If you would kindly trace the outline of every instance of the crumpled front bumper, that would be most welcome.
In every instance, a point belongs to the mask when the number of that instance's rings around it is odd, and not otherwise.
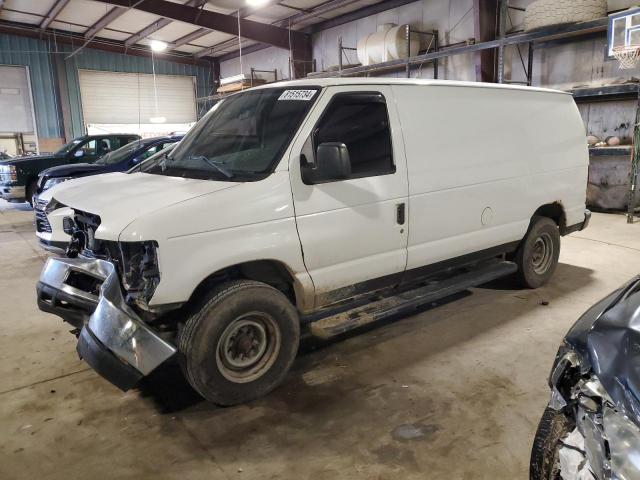
[[[176,348],[147,326],[124,301],[117,270],[112,263],[98,259],[74,258],[50,258],[46,262],[37,285],[38,306],[42,310],[59,316],[80,330],[77,350],[80,356],[97,372],[116,386],[126,391],[176,353]]]

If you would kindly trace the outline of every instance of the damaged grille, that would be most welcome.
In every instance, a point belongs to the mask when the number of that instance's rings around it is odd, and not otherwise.
[[[52,228],[48,220],[45,210],[49,202],[42,200],[37,200],[34,206],[35,215],[36,231],[40,233],[52,233]]]
[[[101,223],[100,216],[78,210],[74,210],[73,225],[69,226],[72,238],[66,256],[73,257],[80,255],[89,258],[95,258],[111,262],[118,272],[122,286],[126,293],[125,301],[145,308],[149,300],[155,291],[160,279],[157,258],[157,245],[156,241],[124,242],[108,241],[95,238],[95,234]]]

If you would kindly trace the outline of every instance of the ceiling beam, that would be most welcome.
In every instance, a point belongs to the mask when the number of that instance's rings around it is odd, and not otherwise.
[[[40,29],[46,29],[50,25],[69,2],[69,0],[57,0],[53,5],[40,24]]]
[[[264,44],[254,44],[244,47],[243,47],[242,51],[243,55],[247,55],[247,54],[256,52],[270,47]],[[230,52],[222,55],[218,57],[214,57],[220,62],[224,62],[225,61],[234,59],[239,56],[239,51],[233,51],[235,52]]]
[[[369,5],[363,7],[341,15],[310,25],[301,30],[307,33],[315,33],[319,31],[325,30],[348,23],[389,10],[411,3],[415,3],[415,0],[383,0],[383,1]]]
[[[175,49],[190,42],[210,33],[211,33],[211,30],[204,28],[200,28],[192,32],[171,42],[171,48]]]
[[[153,33],[158,30],[172,23],[172,20],[165,18],[161,18],[148,25],[141,30],[130,36],[124,41],[125,45],[132,45],[145,38]]]
[[[136,43],[150,35],[156,31],[170,24],[173,20],[166,18],[162,18],[158,20],[146,26],[146,27],[132,35],[124,41],[125,45],[131,45]],[[189,0],[184,6],[199,8],[206,4],[208,0]]]
[[[175,49],[212,32],[212,30],[202,27],[169,43],[169,49]],[[241,19],[252,14],[270,4],[279,4],[279,2],[272,0],[266,5],[259,7],[246,7],[240,10]],[[204,0],[201,4],[206,4],[208,0]],[[124,43],[131,43],[128,38]],[[199,7],[200,5],[196,4],[193,6]],[[142,34],[138,31],[138,35]],[[190,1],[186,4],[192,3]]]
[[[85,47],[109,52],[151,58],[153,53],[147,48],[139,46],[127,47],[121,42],[98,39],[86,39],[80,34],[50,30],[42,31],[38,26],[5,21],[0,21],[0,33],[38,39],[50,39],[54,43],[68,45],[76,47],[83,42],[86,42]],[[163,53],[162,58],[168,61],[192,65],[211,66],[211,62],[204,60],[196,60],[192,55]]]
[[[128,9],[120,7],[115,7],[103,16],[95,23],[84,32],[85,39],[86,38],[95,36],[98,32],[108,26],[112,22],[128,11]]]
[[[346,13],[334,18],[326,19],[303,28],[300,31],[310,34],[314,33],[351,22],[411,3],[415,2],[415,0],[383,0],[383,1],[360,8],[351,12]],[[297,13],[285,19],[273,23],[277,26],[285,27],[290,24],[292,27],[302,22],[315,18],[322,19],[322,16],[336,9],[346,7],[355,2],[357,0],[329,0],[306,11]],[[228,46],[233,42],[237,43],[237,39],[222,42],[206,49],[203,53],[209,56],[217,56],[214,54],[221,49]],[[217,57],[220,62],[239,57],[239,51],[237,50]],[[262,44],[243,48],[243,55],[250,47],[254,52],[269,47],[269,45]]]
[[[249,16],[263,8],[269,5],[279,5],[281,1],[275,0],[271,0],[266,4],[259,7],[245,7],[239,10],[235,15],[236,19],[238,15],[242,18]],[[233,39],[227,40],[213,46],[204,48],[196,52],[195,52],[194,56],[197,58],[211,55],[219,48],[224,46],[230,42],[237,42],[237,38]],[[262,48],[267,48],[269,45],[261,44],[265,46]]]
[[[304,12],[300,12],[279,21],[273,22],[273,24],[282,27],[289,26],[293,27],[295,24],[310,18],[322,18],[322,14],[337,8],[342,8],[359,0],[330,0]],[[231,39],[207,48],[195,54],[197,56],[201,56],[206,55],[215,57],[215,53],[224,48],[233,44],[231,43],[237,43],[237,39]],[[254,52],[270,47],[269,45],[263,44],[256,44],[242,49],[243,54]],[[239,57],[239,49],[216,57],[221,62]],[[414,0],[407,0],[413,2]]]
[[[135,9],[167,18],[234,35],[238,35],[238,19],[234,16],[174,3],[166,0],[143,0],[135,4]],[[255,41],[269,44],[284,49],[302,50],[306,48],[307,39],[305,34],[294,31],[290,32],[286,29],[245,19],[239,19],[240,29],[242,37]],[[134,5],[133,0],[97,0],[103,3],[129,8]]]

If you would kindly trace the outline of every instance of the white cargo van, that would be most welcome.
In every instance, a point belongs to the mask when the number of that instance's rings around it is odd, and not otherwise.
[[[263,395],[283,380],[296,355],[302,326],[325,338],[502,276],[514,273],[524,287],[536,288],[547,281],[557,265],[561,235],[585,228],[591,215],[585,209],[588,155],[582,121],[571,95],[551,90],[486,84],[394,79],[322,79],[278,83],[241,92],[219,102],[170,153],[132,173],[116,173],[66,182],[55,189],[48,211],[67,208],[74,213],[63,222],[72,239],[67,258],[48,259],[38,285],[38,306],[76,325],[79,336],[77,351],[95,370],[125,390],[176,354],[190,384],[208,400],[227,406]]]

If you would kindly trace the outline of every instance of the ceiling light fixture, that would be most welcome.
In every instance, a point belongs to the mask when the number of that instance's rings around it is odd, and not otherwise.
[[[167,43],[163,41],[157,40],[150,40],[149,44],[150,44],[151,49],[155,52],[161,52],[167,49]]]
[[[269,0],[246,0],[247,5],[254,7],[258,7],[265,6],[268,2],[269,4]]]

